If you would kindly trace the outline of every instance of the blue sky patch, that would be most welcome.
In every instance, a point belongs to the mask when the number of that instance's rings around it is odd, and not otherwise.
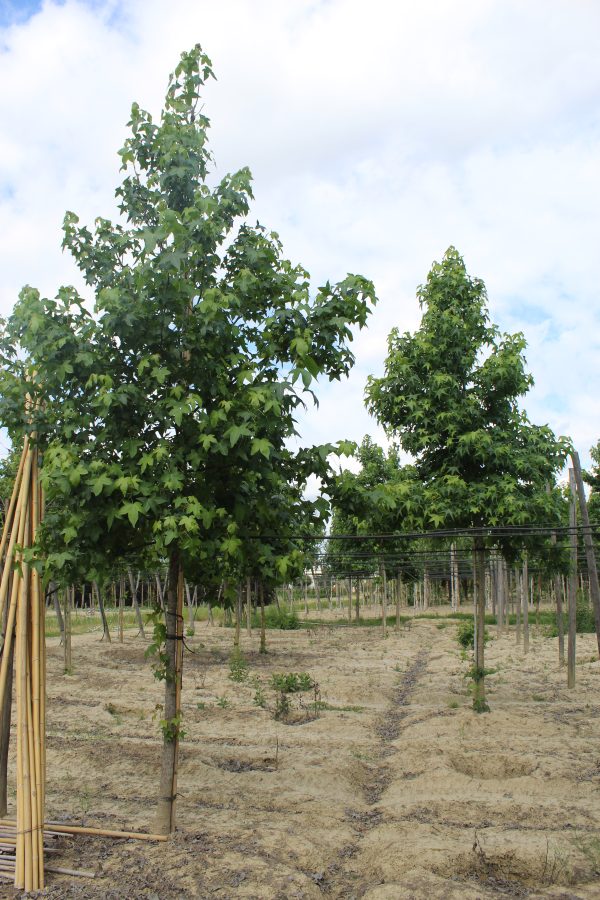
[[[4,27],[16,24],[21,24],[26,21],[42,8],[42,0],[0,0],[0,27]]]

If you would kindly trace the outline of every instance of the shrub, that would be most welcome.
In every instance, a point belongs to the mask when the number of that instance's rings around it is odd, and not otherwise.
[[[578,596],[576,607],[576,632],[580,634],[595,633],[595,622],[593,609],[587,598]],[[552,637],[557,637],[559,631],[555,620],[548,628],[546,632],[547,636]],[[568,612],[563,612],[564,632],[566,635],[568,631]]]
[[[285,610],[276,606],[270,606],[265,609],[265,626],[270,629],[295,630],[301,627],[300,621],[296,613]]]
[[[230,667],[229,678],[236,682],[243,682],[247,680],[248,676],[248,664],[238,648],[231,654],[230,661]]]
[[[457,628],[457,640],[461,647],[465,649],[474,649],[474,622],[472,618],[460,622]],[[489,634],[486,628],[484,632],[484,642],[486,645],[489,639]]]
[[[272,686],[276,691],[284,694],[295,693],[312,690],[315,684],[309,673],[274,673],[271,678]]]

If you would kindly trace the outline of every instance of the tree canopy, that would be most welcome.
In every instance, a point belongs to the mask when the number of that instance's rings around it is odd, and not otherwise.
[[[407,512],[422,528],[510,525],[521,525],[540,520],[551,521],[557,516],[557,494],[546,490],[562,467],[570,444],[564,439],[556,439],[550,427],[532,425],[518,403],[533,382],[525,367],[523,334],[502,334],[489,320],[485,283],[468,275],[461,255],[451,246],[440,263],[435,262],[418,294],[423,313],[420,328],[413,334],[391,330],[383,378],[369,377],[366,393],[368,409],[405,451],[412,455],[417,482],[406,496],[412,502]]]
[[[336,380],[347,374],[354,360],[349,347],[353,326],[363,327],[375,298],[372,283],[357,275],[311,290],[307,270],[285,258],[278,234],[246,220],[252,197],[250,171],[244,168],[212,184],[207,119],[199,107],[201,90],[212,74],[209,60],[198,46],[184,54],[170,80],[160,121],[133,103],[129,136],[120,152],[124,178],[116,192],[122,216],[119,222],[97,219],[91,230],[72,212],[65,215],[63,246],[72,253],[95,297],[94,313],[72,287],[60,288],[56,299],[45,299],[34,288],[25,288],[2,334],[3,375],[0,418],[13,432],[34,431],[44,450],[43,476],[48,502],[41,543],[49,571],[74,580],[127,552],[141,555],[151,546],[163,559],[177,545],[185,567],[220,558],[225,571],[243,568],[251,555],[284,574],[293,546],[256,548],[261,533],[283,535],[324,514],[323,500],[307,501],[302,492],[309,475],[326,476],[331,445],[290,450],[297,411],[309,396],[318,376]]]

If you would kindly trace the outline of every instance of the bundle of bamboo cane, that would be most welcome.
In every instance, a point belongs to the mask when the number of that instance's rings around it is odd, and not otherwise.
[[[12,645],[15,640],[14,664],[15,668],[17,714],[17,812],[14,887],[28,891],[39,890],[44,887],[44,853],[43,840],[46,760],[45,755],[45,606],[39,573],[23,560],[23,550],[32,546],[42,515],[42,498],[39,484],[37,450],[25,436],[23,451],[0,542],[0,562],[2,566],[0,582],[0,620],[5,622],[0,671],[0,709],[6,701],[9,667],[12,663]]]

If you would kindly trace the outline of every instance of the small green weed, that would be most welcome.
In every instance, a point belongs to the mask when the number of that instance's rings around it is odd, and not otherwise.
[[[347,705],[337,706],[329,703],[325,701],[316,701],[316,708],[319,710],[362,713],[366,708],[362,706]]]
[[[122,717],[117,707],[111,702],[105,704],[105,710],[113,717],[116,724],[122,724]]]
[[[592,835],[576,834],[572,839],[572,843],[584,857],[595,875],[600,875],[600,836],[596,835]]]
[[[230,657],[230,668],[229,677],[232,681],[240,683],[245,682],[248,678],[248,664],[239,649],[233,651]]]
[[[261,685],[257,683],[253,700],[254,705],[260,708],[266,708],[267,703],[264,691]]]
[[[225,696],[222,696],[217,698],[216,705],[223,709],[228,708],[231,706],[229,699]]]
[[[276,703],[273,715],[274,719],[279,720],[286,719],[291,709],[291,702],[288,694],[282,691],[278,691],[276,698]]]

